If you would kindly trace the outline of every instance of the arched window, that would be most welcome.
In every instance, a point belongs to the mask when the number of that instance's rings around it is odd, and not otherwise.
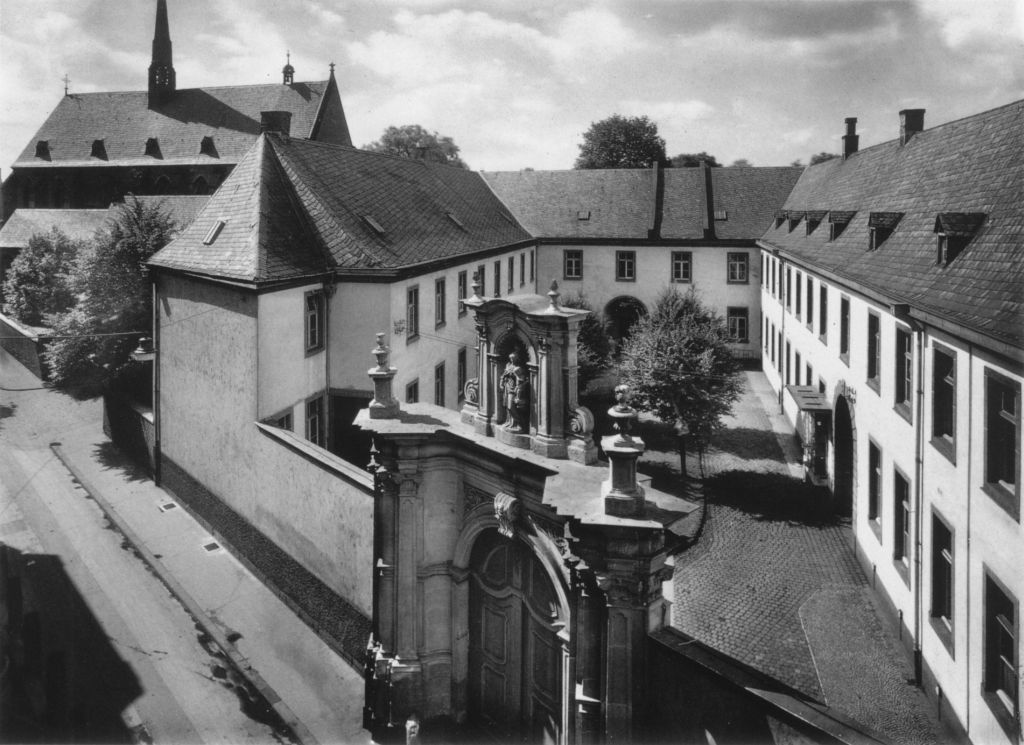
[[[163,195],[171,193],[171,181],[169,177],[163,174],[162,176],[158,177],[155,183],[154,189],[154,193],[158,195]]]
[[[209,184],[206,178],[202,176],[198,176],[193,180],[191,190],[194,195],[207,195],[211,193]]]

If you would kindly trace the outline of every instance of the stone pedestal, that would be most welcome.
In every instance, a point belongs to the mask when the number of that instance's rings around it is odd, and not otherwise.
[[[528,433],[522,432],[514,432],[504,427],[495,427],[494,434],[498,441],[508,445],[526,450],[531,450],[531,437]]]
[[[627,438],[617,435],[602,438],[602,447],[609,461],[609,478],[602,483],[602,496],[604,500],[606,514],[624,517],[640,516],[644,510],[645,502],[644,489],[636,482],[636,466],[639,456],[644,452],[645,446],[640,438],[633,437]]]
[[[383,342],[384,333],[377,333],[377,346],[372,352],[377,358],[377,366],[368,370],[368,375],[372,379],[374,387],[374,397],[368,406],[369,418],[374,419],[382,419],[393,418],[398,415],[400,408],[398,401],[393,397],[392,390],[393,379],[397,373],[397,369],[388,365],[389,349]]]

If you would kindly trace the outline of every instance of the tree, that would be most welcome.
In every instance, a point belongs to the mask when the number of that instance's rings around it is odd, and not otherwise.
[[[52,382],[60,386],[78,388],[90,393],[98,391],[114,382],[133,365],[129,356],[141,336],[152,334],[152,301],[146,261],[173,238],[175,223],[160,204],[146,205],[129,195],[116,215],[79,256],[74,273],[74,286],[79,296],[78,304],[58,319],[54,329],[55,338],[45,352]]]
[[[386,153],[412,159],[422,159],[463,168],[469,168],[459,155],[460,149],[454,143],[451,137],[439,135],[436,131],[431,133],[420,125],[390,126],[385,129],[380,139],[365,145],[363,150]]]
[[[646,116],[626,117],[616,114],[598,122],[594,122],[583,136],[583,141],[579,146],[580,154],[573,166],[577,169],[645,168],[666,159],[665,142],[658,134],[657,125]]]
[[[581,394],[585,393],[590,383],[608,369],[611,357],[611,347],[609,338],[603,327],[602,322],[596,314],[592,313],[581,322],[577,338],[578,389]],[[566,307],[593,311],[591,304],[583,294],[564,295],[560,300],[561,305]]]
[[[753,164],[747,159],[738,159],[731,163],[731,167],[752,167]]]
[[[800,159],[798,159],[790,163],[790,167],[802,168],[805,166],[804,165]]]
[[[75,300],[70,274],[76,257],[83,247],[81,242],[72,240],[55,226],[50,232],[32,235],[25,249],[20,251],[11,264],[3,288],[4,312],[22,323],[32,326],[48,325],[56,315],[63,313],[71,308]]]
[[[722,318],[702,303],[692,289],[684,295],[670,287],[660,295],[652,312],[637,323],[623,349],[620,366],[623,381],[631,387],[636,405],[651,411],[663,421],[676,426],[682,474],[686,474],[684,436],[689,433],[697,446],[703,468],[703,453],[711,435],[721,427],[721,418],[730,413],[743,388],[739,367],[730,350],[728,330]]]
[[[721,165],[714,156],[703,151],[699,153],[688,153],[680,154],[672,158],[672,167],[676,168],[691,167],[699,167],[702,162],[706,162],[709,167],[720,167]]]
[[[838,157],[837,154],[825,152],[824,151],[817,154],[811,156],[809,164],[811,166],[818,164],[834,158]]]

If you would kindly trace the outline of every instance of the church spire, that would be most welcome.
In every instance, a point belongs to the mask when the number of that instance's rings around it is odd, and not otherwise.
[[[168,101],[174,93],[176,86],[175,73],[172,60],[172,44],[169,31],[167,4],[166,0],[157,0],[156,26],[152,46],[152,60],[149,69],[149,81],[148,88],[150,108],[154,108]]]

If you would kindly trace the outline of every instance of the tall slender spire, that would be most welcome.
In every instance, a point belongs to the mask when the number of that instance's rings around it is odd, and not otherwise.
[[[155,32],[152,44],[152,60],[149,69],[149,82],[148,87],[150,108],[154,108],[168,101],[174,94],[176,87],[175,71],[173,67],[172,54],[172,43],[170,39],[167,5],[166,0],[157,0],[157,6]]]

